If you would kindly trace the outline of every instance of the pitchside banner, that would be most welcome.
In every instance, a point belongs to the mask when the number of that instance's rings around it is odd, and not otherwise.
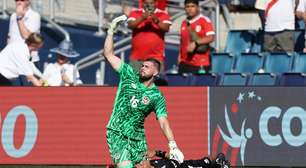
[[[0,88],[0,164],[56,164],[99,165],[111,163],[106,142],[106,125],[111,113],[114,99],[115,99],[116,88],[102,87],[50,88],[36,88],[26,87],[24,88]],[[169,115],[169,119],[175,135],[177,143],[184,152],[186,158],[199,158],[207,155],[208,147],[207,149],[208,137],[207,88],[161,88],[166,98]],[[153,113],[147,120],[145,125],[149,148],[153,150],[157,149],[168,150],[167,141],[164,137]]]
[[[209,111],[210,123],[210,152],[214,155],[220,152],[224,152],[230,160],[233,165],[264,166],[306,166],[305,154],[306,148],[305,144],[306,140],[306,88],[275,88],[271,87],[267,88],[237,88],[226,87],[224,88],[210,88],[210,107]]]

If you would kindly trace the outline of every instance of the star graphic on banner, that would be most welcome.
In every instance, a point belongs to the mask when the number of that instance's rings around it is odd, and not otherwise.
[[[252,99],[256,97],[256,95],[254,91],[250,92],[248,92],[248,98]]]
[[[241,103],[242,103],[242,102],[244,99],[245,94],[241,93],[240,93],[237,99],[238,102]]]

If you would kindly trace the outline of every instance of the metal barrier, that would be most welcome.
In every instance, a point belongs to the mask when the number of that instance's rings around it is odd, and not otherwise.
[[[8,14],[6,13],[7,7],[7,0],[2,0],[2,8],[1,13],[2,11],[1,18],[5,19],[8,18]]]

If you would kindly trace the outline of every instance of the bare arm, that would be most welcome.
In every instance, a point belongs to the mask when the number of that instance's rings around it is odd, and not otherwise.
[[[210,36],[206,36],[198,40],[197,39],[197,43],[201,45],[204,44],[208,44],[214,41],[215,36],[213,35],[208,35]]]
[[[137,18],[136,20],[132,20],[128,21],[128,28],[133,30],[133,29],[137,28],[139,24],[143,22],[143,21],[147,19],[148,15],[146,13],[141,17]]]
[[[20,21],[17,21],[20,33],[23,39],[27,39],[30,35],[32,32],[30,30],[29,31],[25,25],[23,20],[18,20]]]
[[[31,75],[27,76],[27,79],[35,86],[42,86],[42,82],[37,79],[34,75]]]
[[[114,55],[114,48],[113,39],[113,35],[109,34],[108,34],[105,41],[104,46],[104,54],[105,58],[106,58],[113,68],[114,70],[118,71],[120,67],[121,63],[121,59],[118,57]]]
[[[17,22],[19,30],[20,33],[23,39],[27,39],[30,35],[32,33],[26,26],[23,20],[22,19],[24,17],[27,9],[20,5],[16,7],[16,12]],[[20,18],[21,18],[21,19],[17,19]]]
[[[174,141],[174,138],[172,130],[171,130],[169,122],[167,118],[165,117],[160,117],[158,120],[161,128],[163,132],[163,133],[169,142],[170,141]]]

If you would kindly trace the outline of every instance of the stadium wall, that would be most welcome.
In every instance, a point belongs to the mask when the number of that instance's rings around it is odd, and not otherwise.
[[[106,142],[105,132],[106,132],[105,126],[111,113],[113,103],[115,96],[116,88],[104,87],[51,88],[32,88],[0,88],[0,111],[1,115],[0,126],[0,165],[18,164],[27,165],[103,165],[111,163]],[[202,157],[208,153],[207,145],[208,141],[207,122],[207,88],[161,88],[165,95],[170,116],[170,122],[176,136],[176,140],[184,152],[187,158],[198,158]],[[161,132],[154,115],[150,115],[146,122],[146,132],[150,149],[158,149],[167,150],[167,142]]]

